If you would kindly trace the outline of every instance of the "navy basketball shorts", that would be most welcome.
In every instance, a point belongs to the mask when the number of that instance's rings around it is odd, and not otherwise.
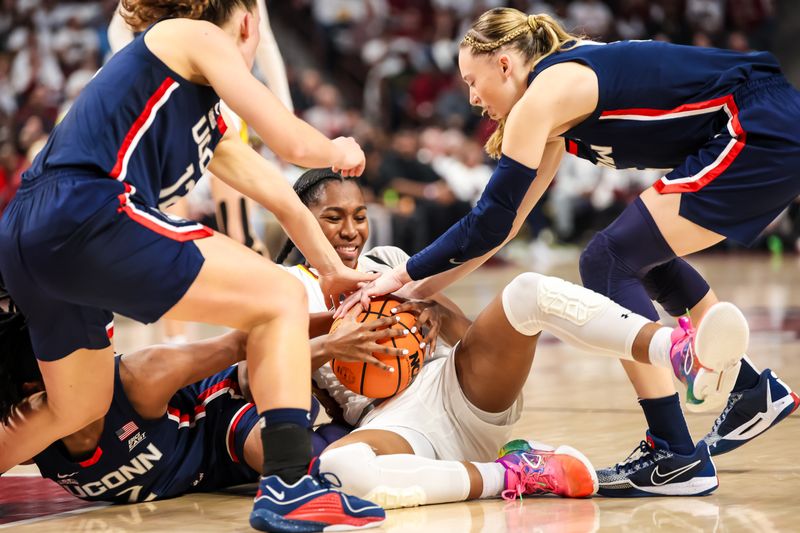
[[[21,310],[27,317],[35,355],[41,361],[56,361],[79,349],[101,349],[109,346],[112,313],[118,313],[144,323],[155,322],[180,300],[197,277],[205,259],[192,240],[210,236],[213,232],[200,224],[170,216],[131,198],[129,185],[101,175],[71,169],[51,173],[30,181],[25,181],[0,220],[0,272],[8,290]]]
[[[203,450],[204,477],[192,491],[207,492],[257,481],[259,477],[259,472],[249,467],[245,460],[244,448],[247,438],[261,420],[254,404],[248,402],[242,397],[238,380],[238,366],[233,366],[224,371],[183,389],[180,394],[194,393],[202,410],[196,405],[194,413],[203,412],[205,416],[205,423]]]
[[[741,244],[750,245],[758,236],[800,193],[800,94],[781,75],[749,82],[732,94],[722,108],[728,116],[726,126],[697,152],[654,184],[654,188],[661,193],[683,193],[679,212],[682,217]]]

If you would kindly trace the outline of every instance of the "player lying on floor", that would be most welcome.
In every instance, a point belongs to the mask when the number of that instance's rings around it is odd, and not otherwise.
[[[374,494],[392,507],[506,495],[550,493],[580,497],[595,493],[597,480],[590,463],[576,450],[564,446],[554,449],[521,441],[495,462],[495,451],[506,439],[522,408],[520,392],[529,372],[538,333],[545,327],[573,346],[667,365],[682,362],[683,347],[694,342],[695,335],[676,329],[671,341],[668,330],[626,311],[606,298],[559,279],[526,273],[515,279],[469,328],[452,356],[429,360],[407,391],[369,413],[356,432],[333,445],[313,467],[336,474],[347,487]],[[244,397],[244,364],[246,336],[236,331],[217,338],[180,346],[156,346],[116,358],[114,397],[106,417],[56,442],[33,459],[44,475],[82,499],[128,503],[168,498],[191,492],[210,491],[257,480],[263,457],[255,409]],[[43,387],[23,315],[3,312],[0,318],[0,417],[6,421],[16,402],[41,399]],[[351,352],[387,334],[376,332],[393,320],[391,316],[319,337],[312,344],[315,354]],[[729,313],[727,322],[707,319],[697,337],[714,338],[715,328],[724,327],[728,334],[746,334],[746,324]],[[707,481],[709,491],[717,486],[713,466],[691,476]],[[527,303],[515,300],[524,288],[541,295]],[[502,352],[494,347],[493,337],[509,340]],[[410,301],[403,306],[418,309],[429,304]],[[330,323],[330,313],[314,321]],[[458,331],[450,323],[442,331]]]
[[[522,389],[529,375],[539,333],[546,329],[569,344],[592,352],[671,368],[679,378],[692,383],[701,367],[689,349],[697,335],[697,354],[707,367],[721,366],[745,352],[749,329],[740,312],[730,304],[719,304],[696,333],[689,328],[664,328],[630,312],[601,295],[559,279],[526,272],[512,281],[472,324],[451,301],[436,295],[442,306],[410,301],[400,307],[439,316],[442,338],[456,347],[444,347],[426,362],[409,388],[380,405],[343,387],[327,364],[313,375],[317,386],[325,390],[341,410],[341,418],[358,429],[335,443],[319,457],[322,471],[336,473],[346,490],[369,498],[389,508],[464,500],[470,498],[549,492],[582,497],[593,492],[582,455],[569,448],[502,449],[500,460],[494,461],[522,411]],[[385,271],[409,258],[397,247],[378,247],[360,254],[369,234],[366,203],[357,182],[324,169],[307,171],[294,186],[297,193],[315,216],[345,265],[365,271]],[[700,442],[691,455],[681,456],[666,450],[636,458],[618,468],[641,471],[628,486],[614,488],[616,494],[669,494],[668,490],[650,479],[653,455],[657,455],[661,472],[681,472],[678,480],[694,494],[709,493],[719,485],[706,443]],[[323,312],[327,306],[312,271],[302,264],[289,269],[306,287],[311,312]],[[694,395],[703,400],[706,389],[695,385]],[[328,355],[337,357],[346,350],[329,350]],[[663,448],[656,435],[651,438],[649,451],[654,443]]]
[[[158,345],[129,354],[116,356],[113,401],[105,417],[54,443],[33,459],[44,477],[52,479],[72,494],[86,500],[132,503],[175,497],[190,492],[207,492],[258,480],[263,458],[258,418],[246,382],[246,363],[235,363],[245,360],[246,333],[234,331],[212,339],[181,345]],[[22,314],[0,310],[0,421],[8,423],[10,412],[25,398],[40,401],[45,393],[42,377],[35,360],[25,319]],[[323,437],[326,426],[311,436],[316,455],[329,443]],[[313,422],[319,407],[315,401],[311,414]],[[312,347],[319,354],[319,342],[312,342]],[[330,323],[330,313],[325,316],[326,328]],[[318,318],[312,317],[312,327]]]

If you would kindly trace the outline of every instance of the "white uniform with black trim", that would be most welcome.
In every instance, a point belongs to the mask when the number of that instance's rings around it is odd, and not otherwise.
[[[346,420],[357,427],[356,431],[371,429],[392,431],[404,437],[412,446],[416,454],[443,460],[470,461],[491,461],[495,459],[499,448],[509,440],[513,424],[520,418],[524,406],[521,394],[513,406],[501,413],[487,413],[470,404],[459,385],[454,362],[457,347],[449,347],[441,340],[434,356],[427,360],[414,382],[405,390],[370,410],[373,400],[357,394],[344,387],[335,376],[328,363],[314,373],[314,379],[318,386],[327,390],[343,409]],[[406,261],[409,255],[397,247],[381,246],[363,253],[358,262],[358,271],[382,272]],[[287,269],[301,281],[307,289],[310,313],[323,312],[328,309],[314,273],[302,266],[295,266]]]

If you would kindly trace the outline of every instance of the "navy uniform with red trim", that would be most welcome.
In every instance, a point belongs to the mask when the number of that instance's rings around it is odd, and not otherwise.
[[[117,356],[113,402],[104,420],[103,431],[94,454],[81,462],[73,460],[60,440],[33,458],[44,477],[51,479],[75,496],[86,500],[131,503],[168,498],[191,492],[206,492],[257,481],[260,473],[248,467],[243,458],[244,442],[259,420],[254,405],[245,401],[240,392],[236,366],[178,391],[170,400],[167,413],[157,420],[146,420],[138,415],[127,399],[119,374],[119,358]]]
[[[613,43],[586,43],[555,53],[539,62],[529,77],[529,83],[547,67],[564,62],[578,62],[592,69],[598,77],[598,106],[593,114],[563,135],[568,152],[593,162],[615,168],[642,168],[665,169],[665,174],[654,186],[660,193],[684,193],[680,207],[681,216],[740,243],[749,244],[800,192],[800,94],[786,81],[774,56],[764,52],[744,54],[725,50],[684,46],[652,41],[622,41]]]
[[[55,361],[81,348],[100,349],[110,345],[105,329],[114,311],[145,323],[156,321],[179,301],[194,281],[204,261],[193,240],[211,236],[214,232],[198,223],[173,217],[159,211],[188,192],[203,174],[226,128],[220,112],[220,99],[211,87],[193,84],[172,71],[146,47],[143,34],[113,57],[84,89],[25,174],[19,191],[0,220],[0,270],[11,294],[29,320],[33,346],[39,360]]]

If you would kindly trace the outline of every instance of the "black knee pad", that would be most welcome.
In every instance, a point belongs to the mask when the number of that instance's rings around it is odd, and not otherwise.
[[[583,286],[594,291],[607,296],[609,295],[609,288],[610,276],[613,266],[614,261],[610,253],[608,240],[603,232],[598,232],[590,241],[580,255],[579,264],[579,270]]]
[[[679,316],[684,314],[693,307],[709,292],[710,288],[708,284],[702,276],[682,258],[675,258],[650,270],[641,280],[651,299],[656,301],[672,316]]]

